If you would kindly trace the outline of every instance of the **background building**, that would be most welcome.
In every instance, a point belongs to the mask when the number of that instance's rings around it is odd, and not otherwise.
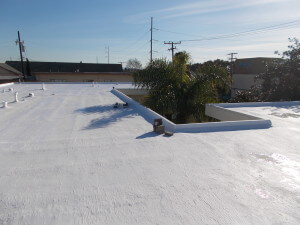
[[[82,63],[51,62],[33,62],[25,63],[24,61],[24,70],[27,76],[29,74],[35,77],[36,81],[45,82],[133,82],[132,74],[128,72],[124,72],[121,64],[104,64]],[[6,61],[6,64],[20,71],[21,71],[21,62],[17,61]]]
[[[0,83],[6,83],[12,81],[18,81],[21,75],[22,75],[21,72],[20,72],[14,68],[4,63],[0,63]]]
[[[237,59],[234,64],[234,70],[232,80],[232,86],[231,97],[235,97],[237,91],[248,90],[253,86],[255,85],[259,85],[263,82],[262,81],[261,79],[256,79],[257,76],[262,73],[266,71],[267,68],[265,64],[274,60],[280,60],[277,58],[266,58],[258,57],[256,58],[251,58]]]

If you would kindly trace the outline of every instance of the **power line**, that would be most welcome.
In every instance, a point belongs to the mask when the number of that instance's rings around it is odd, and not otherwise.
[[[300,20],[296,20],[294,21],[293,21],[276,25],[266,27],[262,28],[245,31],[231,34],[220,35],[216,36],[208,37],[204,37],[202,36],[201,38],[193,40],[181,40],[184,41],[194,41],[210,39],[219,39],[219,37],[222,38],[222,36],[237,35],[241,34],[246,33],[257,31],[268,31],[292,27],[299,25],[300,21]],[[157,28],[157,30],[170,33],[186,35],[187,36],[198,36],[199,38],[199,35],[185,33],[172,31],[163,29]]]
[[[138,39],[135,39],[137,40],[133,42],[123,48],[119,49],[121,50],[115,51],[113,52],[123,52],[128,49],[134,46],[142,40],[150,31],[148,30],[142,34]]]
[[[159,28],[156,28],[156,30],[165,32],[170,33],[183,35],[188,36],[192,36],[199,37],[199,35],[185,33],[172,31],[167,30]]]
[[[143,48],[150,43],[149,42],[148,40],[147,42],[142,44],[142,45],[137,46],[136,48],[132,49],[128,52],[126,53],[126,57],[130,57],[137,52],[143,50],[144,51],[146,51],[141,48]],[[123,56],[122,58],[124,58]]]
[[[300,25],[300,20],[296,20],[298,21],[294,21],[277,25],[256,29],[240,32],[229,34],[214,36],[201,38],[199,39],[181,40],[183,42],[204,41],[207,40],[211,40],[222,39],[227,38],[240,36],[251,35],[275,30],[288,28],[293,27]]]
[[[184,43],[182,43],[182,45],[190,48],[197,49],[201,49],[205,51],[206,50],[218,50],[218,52],[228,52],[228,49],[233,48],[230,50],[235,50],[233,49],[239,46],[236,46],[226,47],[226,49],[223,47],[208,47],[201,45],[203,46],[196,45],[198,44],[194,45],[188,45]],[[241,48],[241,50],[237,48],[235,51],[244,52],[251,52],[255,53],[262,52],[270,52],[273,50],[242,50]]]

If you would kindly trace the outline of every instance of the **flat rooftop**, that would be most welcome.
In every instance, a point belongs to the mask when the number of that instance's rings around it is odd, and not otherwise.
[[[121,102],[111,91],[112,87],[130,88],[131,84],[46,84],[46,91],[41,90],[42,84],[16,84],[0,88],[0,101],[13,102],[15,90],[19,93],[20,103],[9,103],[7,108],[0,108],[0,224],[29,224],[33,225],[50,224],[129,224],[229,224],[300,224],[300,104],[285,106],[239,107],[232,109],[272,121],[272,127],[268,129],[226,131],[202,133],[176,133],[171,138],[152,133],[152,126],[139,112],[132,108],[113,109],[112,105],[116,102]],[[13,92],[1,93],[3,89],[14,88]],[[31,92],[35,93],[35,97],[22,99]]]

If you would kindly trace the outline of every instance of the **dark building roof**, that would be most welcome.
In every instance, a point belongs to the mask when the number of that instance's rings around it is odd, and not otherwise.
[[[1,67],[7,70],[8,71],[9,71],[17,75],[20,75],[21,73],[21,72],[12,67],[7,64],[3,63],[0,63],[0,67]]]
[[[83,63],[78,63],[56,62],[30,62],[30,68],[31,72],[123,72],[122,65],[120,64],[105,64]],[[20,71],[21,71],[21,62],[19,61],[6,61],[6,64]],[[24,63],[24,70],[26,70],[26,60]]]
[[[271,62],[275,60],[275,61],[282,60],[278,58],[270,58],[258,57],[256,58],[251,58],[237,59],[234,64],[234,74],[257,74],[262,73],[266,71],[266,63]]]

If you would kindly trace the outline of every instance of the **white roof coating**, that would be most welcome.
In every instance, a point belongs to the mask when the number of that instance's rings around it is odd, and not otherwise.
[[[267,129],[201,133],[176,133],[171,138],[152,133],[152,125],[148,122],[132,108],[113,109],[112,105],[120,100],[110,92],[113,84],[76,84],[46,84],[46,91],[41,90],[42,84],[15,84],[4,88],[12,88],[19,93],[20,103],[9,103],[7,108],[0,108],[0,224],[29,224],[33,225],[50,224],[60,225],[65,224],[163,224],[240,224],[300,224],[300,105],[278,107],[250,107],[233,109],[266,119],[271,119],[273,126]],[[0,101],[12,102],[14,98],[13,92],[3,92],[0,86]],[[36,97],[23,99],[29,92],[33,92]],[[130,87],[130,84],[119,84],[118,87]]]

